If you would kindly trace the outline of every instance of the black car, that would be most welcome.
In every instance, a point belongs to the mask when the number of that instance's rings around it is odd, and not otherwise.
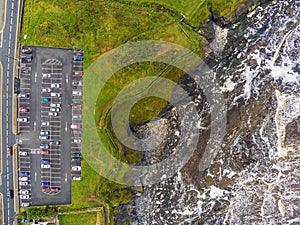
[[[12,189],[10,189],[9,191],[8,189],[7,196],[8,197],[9,197],[13,198],[14,194]]]
[[[74,157],[73,159],[72,157],[72,162],[81,162],[83,160],[79,157]]]
[[[75,157],[81,157],[81,153],[73,153],[72,156]]]

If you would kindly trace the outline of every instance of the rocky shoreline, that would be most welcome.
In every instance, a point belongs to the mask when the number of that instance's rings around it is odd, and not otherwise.
[[[210,135],[210,123],[209,106],[204,95],[191,78],[186,76],[181,79],[180,84],[192,96],[201,117],[200,136],[198,147],[189,161],[176,176],[154,185],[132,189],[133,199],[129,204],[117,207],[114,212],[116,225],[126,222],[130,224],[250,224],[274,223],[286,220],[296,221],[300,214],[287,207],[285,194],[300,191],[294,187],[300,185],[300,181],[285,186],[280,183],[276,183],[276,179],[283,179],[290,180],[299,169],[293,167],[300,160],[299,137],[300,133],[299,96],[299,65],[300,47],[296,45],[299,23],[296,13],[300,6],[297,1],[280,1],[276,2],[251,0],[244,3],[227,19],[221,18],[217,13],[213,12],[210,18],[200,26],[199,32],[207,41],[206,48],[212,51],[206,51],[205,62],[212,68],[219,80],[227,103],[227,116],[226,135],[222,143],[222,152],[218,154],[213,163],[207,170],[203,171],[198,170],[202,155]],[[170,108],[160,114],[164,123],[169,124],[168,133],[168,138],[162,146],[153,153],[146,155],[140,163],[149,164],[157,162],[162,156],[167,157],[178,140],[178,133],[173,131],[181,130],[176,123],[176,112]],[[284,46],[280,56],[274,61],[274,55],[284,35],[291,29],[290,44],[295,44],[294,49],[291,53],[288,46]],[[136,132],[141,135],[145,135],[148,129],[160,130],[148,124],[144,124],[136,128]],[[260,1],[260,6],[255,10],[248,12],[253,5],[258,5]],[[298,204],[296,199],[291,199],[289,204]],[[281,75],[276,73],[282,68],[286,68]],[[288,169],[280,169],[287,165]],[[283,155],[287,158],[277,158]],[[272,181],[272,186],[267,184]],[[282,74],[290,74],[285,77]]]

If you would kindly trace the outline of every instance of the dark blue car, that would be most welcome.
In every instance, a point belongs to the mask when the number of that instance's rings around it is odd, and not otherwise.
[[[50,185],[50,183],[48,182],[41,182],[41,187],[49,187]]]
[[[20,177],[24,177],[29,176],[29,173],[27,172],[20,172],[19,175]]]
[[[83,61],[83,56],[74,56],[74,61]]]

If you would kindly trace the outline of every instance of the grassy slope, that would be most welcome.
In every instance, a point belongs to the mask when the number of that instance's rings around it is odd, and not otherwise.
[[[25,9],[22,27],[22,35],[27,34],[27,40],[21,40],[22,44],[54,46],[59,47],[73,47],[85,49],[85,69],[89,66],[98,56],[128,41],[145,40],[149,39],[170,41],[184,46],[199,54],[201,49],[201,38],[186,25],[179,26],[178,22],[181,18],[181,12],[188,17],[187,22],[195,26],[201,23],[209,14],[209,3],[213,2],[212,9],[221,11],[221,15],[227,16],[236,6],[239,0],[191,0],[187,3],[181,0],[78,0],[25,0]],[[182,74],[181,70],[157,63],[143,63],[134,65],[119,72],[113,77],[98,98],[95,119],[104,126],[103,132],[99,131],[99,136],[114,150],[106,131],[110,132],[105,116],[109,111],[114,96],[127,84],[139,77],[158,75],[167,77],[176,81]],[[73,205],[62,209],[67,210],[99,206],[99,201],[94,197],[107,202],[112,206],[127,202],[131,194],[122,190],[119,186],[108,181],[98,175],[83,160],[83,181],[73,183]],[[139,123],[148,120],[157,115],[167,103],[156,98],[143,100],[132,109],[131,119],[133,123]],[[135,162],[139,157],[132,151],[126,159],[131,162]],[[115,152],[113,154],[124,159],[122,155]],[[118,147],[117,141],[113,139]],[[148,113],[143,113],[145,109]]]

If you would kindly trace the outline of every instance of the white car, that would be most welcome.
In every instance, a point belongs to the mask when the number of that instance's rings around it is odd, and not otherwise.
[[[81,96],[82,94],[82,92],[80,91],[73,91],[73,95],[77,95]]]
[[[47,131],[42,131],[41,130],[40,135],[49,135],[49,132]]]
[[[50,138],[47,136],[39,136],[40,141],[41,140],[46,140]]]
[[[29,190],[20,190],[20,194],[24,195],[28,195],[29,194]]]
[[[51,88],[60,88],[60,84],[54,83],[56,84],[51,84]]]
[[[19,154],[21,156],[27,156],[28,154],[28,153],[24,151],[20,151]]]
[[[74,85],[81,86],[82,84],[82,82],[80,81],[75,81],[71,83]]]
[[[45,92],[50,93],[51,91],[51,89],[49,88],[44,88],[43,87],[42,92]]]
[[[48,115],[51,116],[57,116],[59,114],[56,112],[49,112]]]
[[[50,107],[55,107],[60,108],[61,106],[61,104],[56,103],[52,103],[51,102]]]
[[[74,139],[74,143],[81,143],[81,139]]]
[[[29,207],[30,205],[31,204],[27,202],[23,202],[22,204],[21,202],[21,207]]]
[[[81,167],[79,166],[73,166],[72,169],[72,171],[81,171]]]
[[[50,124],[47,120],[46,122],[42,122],[42,126],[49,126]]]
[[[81,119],[83,117],[80,115],[73,115],[72,118],[75,119]]]
[[[51,93],[51,97],[61,97],[60,93]]]
[[[27,186],[28,184],[28,182],[26,181],[20,181],[19,184],[21,186]]]
[[[28,177],[19,177],[19,181],[28,181]]]
[[[81,180],[83,178],[79,177],[74,177],[71,179],[76,180]]]
[[[41,168],[50,168],[50,164],[41,164]]]
[[[17,121],[20,122],[28,122],[28,119],[26,118],[17,118]]]
[[[20,199],[29,199],[31,197],[28,195],[20,195]]]
[[[44,78],[50,78],[51,76],[51,74],[49,74],[43,73],[42,76]]]
[[[60,112],[60,109],[58,108],[50,108],[50,111],[53,112]]]

